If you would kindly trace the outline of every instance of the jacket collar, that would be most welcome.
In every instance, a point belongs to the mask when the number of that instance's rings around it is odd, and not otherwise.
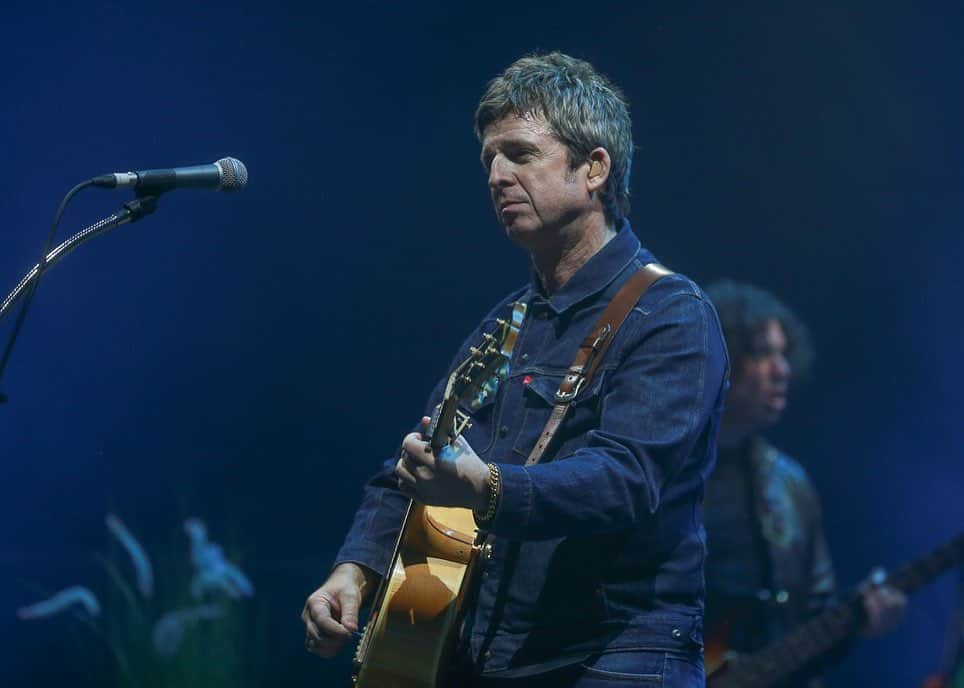
[[[619,230],[615,236],[595,254],[567,281],[565,285],[550,297],[546,297],[540,280],[534,269],[531,276],[530,293],[534,299],[548,303],[549,308],[557,315],[562,313],[578,303],[602,291],[639,256],[643,265],[655,260],[648,251],[642,250],[640,243],[627,220],[623,220]]]

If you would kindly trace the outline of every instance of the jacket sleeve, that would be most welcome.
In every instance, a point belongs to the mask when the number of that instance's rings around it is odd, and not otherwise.
[[[384,462],[379,470],[365,485],[361,502],[342,546],[335,558],[333,566],[348,562],[360,564],[383,576],[387,571],[410,499],[399,491],[394,471],[398,456],[398,450],[392,457]],[[506,306],[519,296],[519,291],[504,300],[489,313],[463,343],[454,357],[449,370],[464,359],[471,345],[477,344],[482,332],[490,330],[496,318],[505,311]],[[442,398],[447,376],[438,381],[430,395],[423,414],[430,416]],[[411,431],[421,431],[421,425],[415,425]]]
[[[666,486],[673,482],[687,460],[695,453],[694,448],[709,429],[711,418],[718,409],[726,368],[726,355],[715,312],[709,302],[691,290],[667,296],[649,313],[639,312],[619,363],[603,384],[598,425],[589,431],[585,446],[564,457],[530,467],[501,462],[502,494],[490,528],[495,535],[515,539],[539,539],[610,532],[626,529],[656,513]]]

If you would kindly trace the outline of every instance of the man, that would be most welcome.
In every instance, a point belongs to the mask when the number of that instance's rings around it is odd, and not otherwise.
[[[833,568],[823,531],[819,499],[803,467],[767,442],[761,433],[782,418],[792,380],[806,376],[812,357],[809,333],[798,317],[768,292],[753,286],[726,280],[712,284],[707,291],[718,310],[732,363],[732,378],[723,416],[717,465],[707,485],[704,509],[708,542],[706,621],[709,649],[725,633],[725,643],[729,650],[747,652],[763,647],[833,602],[835,589]],[[875,586],[867,582],[863,596],[866,618],[864,633],[872,636],[888,630],[899,620],[906,602],[903,595],[889,586]],[[810,685],[803,676],[794,685]]]
[[[694,283],[676,273],[660,278],[640,297],[615,335],[594,378],[577,396],[553,443],[539,465],[523,465],[549,419],[557,390],[580,344],[624,282],[655,258],[640,246],[627,221],[632,138],[627,106],[619,90],[584,61],[556,53],[520,59],[489,84],[475,114],[475,125],[494,209],[509,238],[529,252],[533,268],[532,282],[500,302],[461,348],[457,361],[497,317],[505,318],[514,302],[528,304],[509,370],[493,396],[473,413],[473,424],[452,452],[434,458],[417,432],[403,438],[403,453],[373,478],[328,580],[308,598],[303,614],[309,650],[331,657],[358,628],[359,608],[385,573],[408,496],[427,504],[473,508],[482,529],[495,537],[462,631],[456,660],[469,675],[457,685],[580,688],[657,683],[668,686],[702,686],[701,625],[704,543],[699,507],[702,486],[713,461],[727,365],[720,329],[713,307]],[[429,414],[441,396],[438,387],[426,407]]]

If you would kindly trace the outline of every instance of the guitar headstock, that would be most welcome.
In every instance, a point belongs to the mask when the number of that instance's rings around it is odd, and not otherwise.
[[[454,441],[468,425],[468,418],[458,410],[459,405],[464,403],[471,408],[477,407],[490,395],[495,393],[499,383],[508,372],[508,363],[525,311],[525,304],[516,304],[511,322],[499,318],[493,331],[482,335],[481,342],[469,348],[469,355],[450,375],[446,385],[442,401],[435,411],[428,429],[423,433],[435,452]]]

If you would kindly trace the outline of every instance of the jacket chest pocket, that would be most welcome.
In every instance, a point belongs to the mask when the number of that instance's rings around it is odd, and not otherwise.
[[[533,375],[523,390],[523,422],[513,445],[513,453],[524,458],[528,457],[544,430],[556,401],[556,393],[563,378],[563,373]],[[598,369],[588,388],[583,389],[570,404],[568,412],[543,462],[549,460],[564,449],[568,452],[585,445],[585,434],[599,425],[601,391],[606,373]]]

